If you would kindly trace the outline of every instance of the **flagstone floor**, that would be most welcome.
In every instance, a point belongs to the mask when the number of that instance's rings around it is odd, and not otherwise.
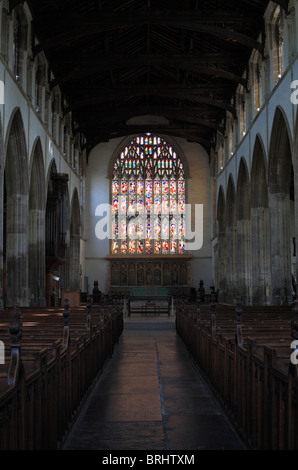
[[[77,420],[64,445],[63,450],[156,450],[160,451],[177,450],[244,450],[245,448],[232,429],[222,410],[215,401],[199,374],[175,330],[175,321],[174,317],[135,315],[125,319],[123,333],[112,357],[86,403],[81,415]]]

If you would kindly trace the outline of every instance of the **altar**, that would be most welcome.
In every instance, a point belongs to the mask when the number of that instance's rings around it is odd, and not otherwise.
[[[144,286],[142,287],[132,287],[129,295],[133,297],[138,296],[148,297],[153,296],[168,296],[169,294],[169,290],[167,287],[149,286]]]

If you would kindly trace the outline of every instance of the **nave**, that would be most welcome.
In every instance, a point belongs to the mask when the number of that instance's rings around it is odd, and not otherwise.
[[[215,401],[206,385],[199,375],[197,367],[189,356],[183,343],[176,333],[174,317],[136,315],[124,318],[124,329],[113,355],[92,392],[65,443],[63,450],[151,450],[155,451],[184,450],[245,450],[245,446],[236,435],[221,409]]]

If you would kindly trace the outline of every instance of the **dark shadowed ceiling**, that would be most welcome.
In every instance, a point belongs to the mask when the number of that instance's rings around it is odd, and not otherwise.
[[[263,14],[269,2],[265,0],[245,0],[217,1],[191,0],[185,1],[169,0],[28,0],[34,18],[33,29],[40,42],[34,49],[34,54],[44,51],[55,77],[52,86],[59,85],[81,130],[86,136],[89,149],[100,142],[144,130],[141,126],[132,125],[129,121],[132,117],[147,115],[164,117],[166,123],[153,126],[150,130],[184,138],[200,143],[208,150],[214,146],[216,133],[223,131],[226,110],[236,113],[231,103],[237,86],[240,82],[246,87],[246,69],[249,58],[254,48],[263,53],[264,41]],[[286,9],[287,0],[279,2]]]

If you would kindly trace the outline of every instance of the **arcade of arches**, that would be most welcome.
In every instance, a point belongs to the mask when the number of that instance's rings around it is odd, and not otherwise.
[[[227,106],[223,132],[219,132],[214,146],[208,149],[198,140],[164,131],[170,121],[162,115],[141,115],[131,118],[132,133],[103,139],[88,150],[84,133],[77,130],[75,120],[63,94],[51,75],[50,65],[43,51],[33,54],[30,45],[32,12],[26,2],[14,2],[18,5],[9,9],[9,1],[1,1],[1,43],[0,78],[5,86],[5,105],[0,105],[0,307],[60,305],[66,294],[75,306],[85,294],[91,294],[95,283],[103,294],[115,293],[130,293],[132,289],[160,288],[174,294],[189,293],[191,289],[198,289],[202,279],[207,293],[214,289],[220,302],[233,303],[239,294],[247,305],[278,305],[290,303],[296,286],[296,243],[298,232],[297,202],[298,190],[296,186],[298,167],[297,129],[298,124],[297,105],[291,98],[293,80],[298,77],[297,38],[298,1],[290,1],[286,12],[280,3],[269,2],[264,17],[266,32],[265,53],[253,52],[249,60],[249,72],[247,88],[240,82],[232,96],[233,114]],[[112,237],[98,237],[99,209],[102,204],[114,208]],[[191,207],[192,238],[202,231],[203,246],[187,243],[186,206]],[[137,142],[144,136],[152,136],[164,144],[138,147]],[[195,220],[195,205],[203,205],[202,219]],[[135,239],[127,240],[130,229],[135,235]],[[129,211],[133,205],[135,211],[131,217]],[[121,220],[121,207],[125,213]]]

